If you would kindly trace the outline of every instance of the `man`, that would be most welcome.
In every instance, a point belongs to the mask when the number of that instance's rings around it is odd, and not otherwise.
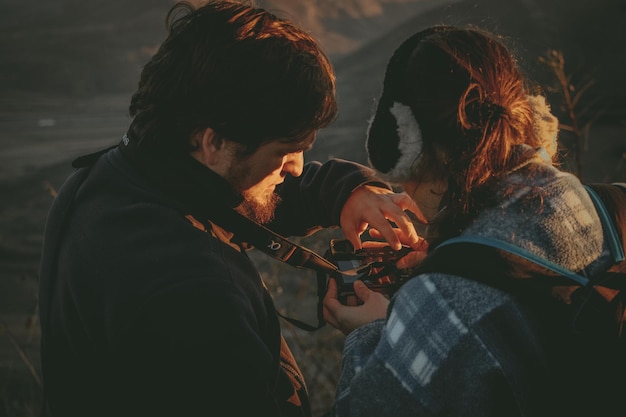
[[[341,160],[304,164],[303,152],[312,147],[317,130],[328,125],[337,115],[334,77],[329,61],[309,34],[263,10],[228,1],[211,2],[197,9],[183,3],[174,6],[168,16],[170,34],[144,69],[130,105],[131,124],[118,147],[75,160],[76,171],[63,186],[48,216],[41,267],[40,306],[42,332],[42,362],[46,415],[58,417],[81,416],[307,416],[311,414],[304,379],[280,332],[280,324],[273,302],[246,250],[250,248],[248,238],[219,220],[218,214],[234,210],[284,235],[303,235],[325,227],[341,226],[348,240],[360,248],[360,235],[368,226],[377,230],[393,246],[418,243],[418,237],[404,210],[419,211],[406,194],[395,194],[374,178],[368,168]]]

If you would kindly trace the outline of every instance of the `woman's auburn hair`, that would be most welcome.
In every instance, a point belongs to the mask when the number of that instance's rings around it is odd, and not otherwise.
[[[518,144],[526,144],[534,148],[542,146],[542,140],[533,128],[534,122],[533,109],[528,97],[538,90],[523,75],[513,55],[500,37],[477,28],[469,27],[435,32],[420,42],[409,65],[414,67],[409,70],[415,80],[413,96],[417,98],[411,105],[420,125],[424,139],[424,153],[415,169],[415,176],[447,176],[461,212],[469,212],[476,203],[473,193],[510,170],[515,158],[513,150]]]

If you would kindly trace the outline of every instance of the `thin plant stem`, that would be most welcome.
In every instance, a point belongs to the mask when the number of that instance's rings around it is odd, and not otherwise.
[[[24,350],[21,347],[9,329],[6,323],[0,317],[0,325],[4,330],[4,332],[10,342],[29,371],[36,383],[39,388],[42,388],[42,382],[40,377],[35,367]]]

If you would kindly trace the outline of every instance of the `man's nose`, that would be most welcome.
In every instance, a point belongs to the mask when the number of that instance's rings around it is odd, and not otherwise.
[[[283,171],[288,173],[295,177],[297,177],[301,175],[303,171],[304,161],[303,152],[296,152],[286,156],[286,160],[284,164]]]

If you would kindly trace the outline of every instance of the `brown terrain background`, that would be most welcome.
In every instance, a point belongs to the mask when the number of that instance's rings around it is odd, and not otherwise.
[[[71,170],[69,162],[78,155],[116,143],[128,126],[127,106],[142,67],[165,36],[164,17],[172,0],[51,0],[36,3],[19,0],[0,0],[0,416],[36,416],[40,413],[41,380],[39,364],[39,335],[37,303],[39,257],[46,214],[55,193]],[[314,0],[260,0],[256,3],[297,21],[319,39],[333,61],[337,74],[341,116],[331,127],[321,132],[313,150],[305,157],[322,160],[339,157],[367,163],[364,147],[365,129],[380,90],[386,61],[400,42],[414,32],[432,24],[476,24],[502,34],[515,49],[525,70],[548,91],[553,110],[564,126],[560,137],[564,168],[576,173],[585,181],[626,181],[626,46],[626,2],[620,0]],[[331,408],[335,382],[339,371],[343,336],[328,326],[310,334],[284,322],[285,332],[307,377],[316,417]],[[253,251],[252,255],[274,295],[281,313],[315,324],[315,274],[290,268]],[[337,230],[298,240],[322,254],[330,237],[340,236]],[[565,64],[562,72],[555,71],[540,61],[552,49],[562,54]],[[577,100],[573,119],[568,114],[558,75],[566,75],[565,88]],[[566,126],[578,126],[579,134],[570,133]]]

